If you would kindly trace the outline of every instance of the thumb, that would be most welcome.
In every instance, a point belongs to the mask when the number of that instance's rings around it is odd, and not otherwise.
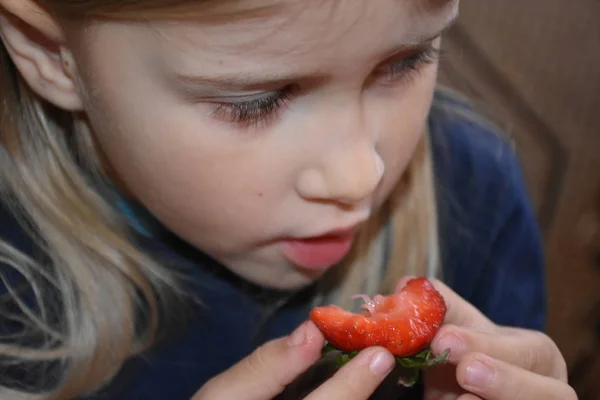
[[[319,359],[324,342],[324,337],[317,327],[309,321],[301,325],[290,336],[273,340],[261,346],[248,356],[221,374],[207,382],[194,396],[191,400],[223,400],[234,399],[261,400],[271,399],[281,393],[285,388]]]

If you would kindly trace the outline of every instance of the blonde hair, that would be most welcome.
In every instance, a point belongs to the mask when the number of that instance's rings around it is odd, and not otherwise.
[[[2,317],[16,321],[23,329],[13,335],[0,338],[0,367],[19,367],[25,370],[32,365],[41,365],[39,373],[54,376],[56,368],[61,369],[57,387],[0,386],[0,398],[49,400],[73,398],[96,390],[109,382],[118,372],[128,358],[153,345],[165,323],[166,309],[174,310],[173,303],[184,298],[174,272],[140,251],[132,239],[126,221],[98,189],[108,185],[101,170],[98,153],[84,115],[59,110],[36,96],[20,76],[4,46],[0,46],[0,189],[4,202],[31,236],[43,258],[25,255],[7,243],[0,240],[0,263],[9,268],[0,270],[1,283],[7,287],[7,293],[0,298]],[[425,134],[408,169],[402,184],[361,233],[353,255],[340,270],[341,299],[349,299],[351,294],[362,291],[366,282],[376,282],[376,291],[391,291],[393,283],[406,273],[424,275],[436,251],[435,206],[429,144]],[[141,15],[140,10],[152,13],[189,4],[189,0],[42,0],[41,5],[59,16],[78,17]],[[384,279],[369,277],[373,261],[381,258],[375,244],[381,242],[383,227],[390,218],[393,222],[394,247]],[[18,285],[2,271],[17,272],[21,279]],[[17,312],[7,312],[9,306]]]

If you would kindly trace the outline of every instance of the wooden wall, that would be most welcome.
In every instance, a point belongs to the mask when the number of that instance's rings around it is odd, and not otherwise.
[[[516,139],[526,177],[544,234],[548,264],[550,299],[550,316],[548,331],[565,354],[570,370],[571,380],[582,400],[600,400],[600,2],[596,0],[517,0],[485,1],[463,0],[459,24],[444,37],[445,54],[440,73],[441,82],[459,90],[481,102],[497,119],[503,128]]]

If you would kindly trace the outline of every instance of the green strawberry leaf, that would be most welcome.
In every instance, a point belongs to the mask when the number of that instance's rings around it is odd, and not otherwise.
[[[337,351],[337,349],[328,343],[326,343],[322,350],[322,354],[324,355],[329,353],[333,351]]]
[[[403,369],[398,384],[408,387],[413,386],[419,378],[420,370],[437,365],[443,364],[447,362],[449,358],[449,348],[437,357],[433,357],[431,349],[427,348],[411,356],[403,357],[395,357],[396,361],[396,365]],[[336,363],[339,368],[346,364],[358,354],[358,351],[339,351],[327,342],[322,351],[323,355],[334,352],[338,352],[336,359]]]
[[[430,349],[427,349],[413,356],[405,357],[396,357],[396,362],[402,366],[406,368],[417,368],[421,369],[437,365],[447,363],[449,356],[449,349],[447,349],[439,356],[434,358]]]

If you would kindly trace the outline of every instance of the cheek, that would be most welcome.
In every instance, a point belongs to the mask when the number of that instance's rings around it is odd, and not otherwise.
[[[234,133],[226,131],[224,127],[207,118],[208,111],[196,105],[184,104],[166,92],[159,82],[136,57],[131,57],[116,43],[118,65],[104,57],[98,46],[91,46],[90,54],[86,57],[87,75],[83,77],[84,85],[93,96],[86,105],[96,138],[114,178],[123,185],[127,192],[164,219],[188,219],[204,207],[210,209],[219,205],[222,210],[227,204],[238,205],[244,199],[247,207],[253,207],[247,200],[250,193],[261,192],[260,182],[253,181],[249,176],[263,177],[268,166],[261,160],[269,160],[256,151],[256,145],[251,141],[240,142]],[[209,219],[211,213],[198,216]]]
[[[158,95],[150,96],[156,101],[144,103],[115,91],[101,99],[91,116],[96,136],[117,181],[121,182],[127,192],[146,207],[171,230],[203,247],[225,246],[214,242],[237,244],[246,241],[271,218],[274,203],[284,196],[283,190],[287,187],[285,165],[272,165],[277,161],[263,142],[258,140],[240,140],[238,133],[226,130],[221,125],[206,120],[199,111],[168,101],[161,102]],[[200,232],[211,232],[211,237],[205,237]],[[128,103],[137,107],[124,107]],[[227,241],[220,240],[227,234]],[[152,112],[159,108],[160,113]]]
[[[384,162],[386,174],[384,181],[384,191],[388,193],[398,181],[409,163],[420,140],[427,130],[426,125],[435,87],[436,77],[436,69],[432,65],[404,92],[396,100],[387,102],[385,123],[381,130],[381,134],[378,146],[379,152]]]

